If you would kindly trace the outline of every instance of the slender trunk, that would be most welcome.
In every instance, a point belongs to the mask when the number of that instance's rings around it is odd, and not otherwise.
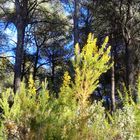
[[[54,81],[55,69],[54,62],[52,62],[52,76],[51,77],[52,85],[54,88]]]
[[[115,65],[116,66],[117,52],[116,47],[117,45],[116,38],[115,34],[111,34],[111,42],[112,46],[111,55],[111,59],[112,63],[114,63],[111,69],[111,96],[110,94],[111,102],[111,111],[114,112],[116,108],[115,103],[116,102],[115,97],[115,89],[116,83],[115,76],[116,72],[115,74],[115,67],[116,69]],[[115,31],[117,29],[116,25],[115,27]]]
[[[78,34],[78,8],[79,10],[78,5],[78,0],[74,0],[74,15],[73,19],[74,25],[74,46],[77,42],[78,44],[78,37],[79,39]]]
[[[127,24],[128,22],[131,18],[131,9],[132,1],[131,0],[127,0],[127,5],[126,18],[125,27],[123,35],[124,36],[125,48],[125,58],[126,72],[126,87],[128,91],[129,96],[130,94],[130,80],[129,82],[130,78],[129,80],[130,71],[131,71],[129,66],[130,60],[129,49],[131,42],[131,38],[130,29],[128,29],[132,26],[130,21],[129,25],[130,23],[130,27],[128,28]]]
[[[125,71],[126,75],[125,73],[126,83],[126,87],[129,92],[129,84],[130,86],[129,79],[129,72],[130,74],[129,65],[129,48],[128,50],[129,43],[125,41]]]
[[[39,55],[39,47],[37,45],[37,49],[35,58],[34,69],[33,74],[33,78],[35,81],[37,71],[37,67]]]
[[[51,79],[52,85],[52,89],[55,93],[57,95],[55,95],[57,99],[59,95],[58,94],[57,89],[55,83],[55,65],[54,56],[52,56],[52,65],[51,70],[52,68]]]
[[[115,68],[114,63],[112,67],[111,80],[111,111],[115,111]],[[114,57],[112,53],[112,61],[114,61]]]
[[[130,37],[127,30],[122,27],[123,38],[125,47],[125,59],[124,57],[125,63],[125,85],[129,93],[129,76],[130,72],[129,67],[129,58],[130,60],[129,56],[130,58],[129,53],[129,47],[130,43],[129,40],[130,42],[129,37]]]
[[[23,54],[24,42],[25,26],[21,23],[20,22],[18,27],[17,25],[17,41],[16,56],[15,60],[14,75],[14,93],[18,92],[20,90],[21,76],[21,70],[22,64]]]
[[[22,69],[21,80],[22,82],[25,74],[25,69],[26,57],[26,52],[25,54],[24,52],[23,57]]]

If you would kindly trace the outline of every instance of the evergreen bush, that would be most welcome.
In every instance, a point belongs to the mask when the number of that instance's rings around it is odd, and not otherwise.
[[[1,139],[24,140],[66,140],[110,140],[117,140],[122,139],[126,140],[134,138],[135,120],[135,111],[133,110],[134,106],[132,105],[126,105],[122,110],[118,110],[111,115],[105,111],[105,109],[102,105],[102,101],[90,103],[90,95],[95,91],[98,86],[100,76],[108,70],[112,65],[110,62],[110,46],[107,48],[108,38],[107,36],[103,44],[100,48],[96,45],[97,38],[93,39],[92,33],[91,35],[90,33],[86,44],[80,52],[78,44],[75,47],[75,56],[73,62],[74,70],[75,74],[74,76],[74,80],[71,80],[70,74],[66,71],[63,78],[63,83],[60,89],[59,97],[57,100],[46,88],[46,82],[42,83],[42,90],[38,93],[36,93],[36,88],[31,75],[29,79],[28,88],[26,88],[24,82],[21,84],[21,88],[20,93],[14,94],[11,89],[9,89],[2,93],[2,97],[0,99],[0,106],[4,112],[1,113],[0,124],[0,135]],[[12,100],[13,104],[12,106],[9,106],[9,101]]]

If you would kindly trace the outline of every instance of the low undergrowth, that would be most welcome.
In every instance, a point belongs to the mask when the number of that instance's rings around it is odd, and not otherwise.
[[[123,108],[117,110],[111,114],[106,111],[102,104],[102,101],[94,101],[92,104],[89,99],[90,95],[95,91],[98,86],[99,81],[99,77],[109,69],[113,65],[109,63],[110,59],[110,47],[106,47],[107,41],[108,43],[108,38],[106,38],[100,49],[96,44],[97,39],[93,39],[90,33],[87,43],[81,52],[79,51],[79,47],[80,46],[76,45],[75,50],[75,57],[73,63],[74,70],[75,74],[74,76],[74,80],[72,80],[68,72],[65,72],[63,79],[63,83],[60,89],[59,97],[57,100],[50,91],[46,89],[47,85],[47,82],[42,83],[42,89],[36,94],[36,89],[31,75],[30,77],[28,87],[25,87],[24,81],[21,85],[20,92],[16,94],[13,94],[12,90],[8,89],[2,93],[0,100],[0,106],[2,110],[1,114],[0,123],[0,138],[3,140],[70,140],[130,140],[139,139],[139,127],[140,121],[138,116],[140,115],[139,106],[133,103],[129,102],[125,102]],[[12,103],[12,106],[9,105]]]

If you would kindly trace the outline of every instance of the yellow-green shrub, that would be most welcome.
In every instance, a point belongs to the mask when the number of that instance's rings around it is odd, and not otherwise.
[[[75,47],[75,56],[73,62],[74,69],[75,73],[73,81],[68,72],[65,72],[62,85],[60,89],[59,98],[57,99],[52,96],[50,92],[45,88],[47,87],[46,83],[42,83],[42,90],[37,94],[32,77],[29,78],[28,88],[26,88],[24,83],[21,84],[21,89],[19,94],[14,95],[11,90],[6,90],[8,91],[2,93],[2,97],[0,100],[0,106],[3,110],[1,118],[1,129],[0,133],[2,138],[32,140],[49,140],[57,139],[59,140],[63,139],[70,140],[76,140],[80,139],[87,140],[101,140],[116,139],[124,133],[130,125],[125,124],[125,129],[120,129],[122,130],[121,135],[118,127],[121,122],[117,122],[115,116],[110,116],[109,122],[107,118],[105,110],[101,102],[97,102],[91,103],[89,99],[90,95],[94,92],[98,85],[99,81],[99,77],[104,73],[113,65],[109,63],[110,57],[110,47],[107,47],[108,39],[107,36],[102,46],[99,48],[96,44],[97,38],[93,39],[92,34],[89,34],[88,38],[87,43],[80,52],[78,44]],[[12,107],[9,107],[9,97],[11,97],[13,101]],[[120,110],[121,113],[120,118],[125,116],[123,110]]]

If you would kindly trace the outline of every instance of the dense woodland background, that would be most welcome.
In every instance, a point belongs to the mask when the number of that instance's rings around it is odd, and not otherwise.
[[[68,107],[71,107],[70,112],[79,107],[80,105],[81,112],[84,112],[86,108],[89,108],[84,101],[87,101],[100,110],[99,112],[95,113],[105,117],[106,127],[107,132],[99,130],[103,128],[101,126],[93,135],[89,133],[88,126],[86,126],[86,130],[80,127],[85,125],[80,123],[79,118],[76,121],[80,128],[75,127],[68,122],[65,129],[58,131],[53,129],[48,131],[48,127],[41,132],[42,139],[98,139],[96,140],[107,139],[110,134],[114,140],[125,139],[140,139],[133,133],[140,131],[134,128],[130,137],[128,136],[127,127],[121,130],[122,134],[118,131],[117,123],[118,125],[120,118],[116,118],[118,109],[122,109],[122,116],[128,120],[127,116],[137,116],[139,109],[137,107],[139,103],[139,97],[140,85],[138,81],[140,72],[140,0],[14,0],[0,0],[0,78],[1,108],[2,115],[5,114],[5,107],[3,98],[7,99],[7,108],[9,103],[9,110],[13,107],[19,94],[23,92],[24,94],[32,92],[37,99],[40,94],[40,92],[47,93],[51,100],[48,105],[50,107],[44,109],[52,108],[54,114],[59,116],[57,121],[52,121],[54,116],[49,118],[49,126],[53,125],[59,128],[64,127],[65,122],[57,113],[58,110],[64,112],[60,108],[56,111],[57,106],[61,105],[61,94],[64,92],[75,94],[75,91],[80,92],[84,94],[83,90],[87,90],[87,96],[80,95],[80,97],[76,97],[74,101],[68,102],[73,96],[65,95],[67,99],[65,99],[68,103]],[[6,131],[2,116],[2,129],[6,139],[11,137],[11,130]],[[109,135],[109,129],[111,129],[111,120],[116,120],[114,124],[114,135],[112,130]],[[129,113],[124,111],[122,107],[133,107]],[[74,136],[75,132],[66,132],[71,129],[76,130],[76,133],[83,134]],[[76,78],[79,73],[78,70],[82,72],[80,77],[84,79],[78,80]],[[29,139],[38,139],[39,137],[32,134]],[[93,46],[94,50],[90,49],[87,49],[87,46]],[[47,78],[47,83],[42,87],[42,82],[46,81]],[[68,86],[70,80],[70,86],[67,90],[63,88]],[[20,126],[15,119],[9,121],[12,121]],[[25,137],[20,136],[16,139],[25,139]],[[136,125],[131,119],[129,123]],[[33,100],[32,96],[25,99]],[[135,113],[130,112],[136,108],[137,108]],[[61,135],[60,131],[65,132],[67,133]],[[23,120],[18,115],[19,121]],[[29,114],[33,115],[31,109]],[[103,56],[105,61],[101,61]],[[6,91],[11,87],[11,91]],[[83,113],[81,113],[81,119],[83,117]],[[54,134],[49,133],[54,130]],[[106,111],[101,112],[102,108]],[[21,86],[23,82],[25,87]],[[81,104],[75,105],[81,101]],[[86,111],[88,117],[92,120]],[[99,127],[101,124],[95,124]],[[89,67],[85,65],[89,63]],[[81,84],[81,92],[79,88]],[[4,92],[8,94],[4,96]],[[55,110],[52,106],[56,106]],[[35,99],[33,104],[36,104]],[[31,121],[31,118],[26,117]],[[92,63],[93,58],[95,62]],[[127,126],[132,128],[134,126]],[[71,127],[67,128],[70,124]],[[74,106],[74,108],[69,106]],[[62,121],[63,123],[59,125]]]

